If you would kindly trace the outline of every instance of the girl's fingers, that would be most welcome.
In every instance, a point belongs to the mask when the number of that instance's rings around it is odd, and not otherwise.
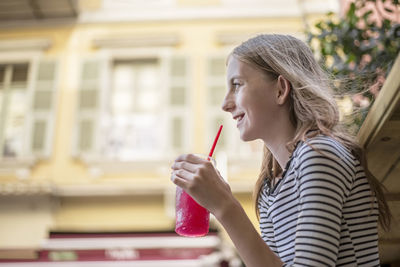
[[[171,177],[171,181],[176,185],[182,188],[186,188],[186,183],[187,183],[185,179],[178,176],[177,176],[175,172],[172,172]]]
[[[171,179],[173,183],[179,186],[184,189],[186,189],[189,185],[191,180],[192,181],[194,177],[194,174],[183,169],[178,169],[180,170],[174,170],[171,174]]]
[[[183,154],[179,156],[178,157],[175,161],[176,162],[180,162],[185,161],[194,164],[200,164],[206,162],[207,162],[207,160],[193,154]]]
[[[184,169],[177,169],[179,170],[174,170],[173,173],[174,174],[179,177],[188,181],[193,179],[194,174],[193,173],[188,171]]]
[[[170,167],[174,170],[177,170],[182,169],[190,172],[193,173],[196,171],[197,167],[197,165],[186,161],[177,161]]]

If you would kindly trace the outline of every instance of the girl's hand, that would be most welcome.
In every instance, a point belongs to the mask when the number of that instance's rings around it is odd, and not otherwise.
[[[175,161],[171,168],[172,168],[171,180],[178,186],[185,190],[190,195],[202,206],[209,210],[213,214],[217,217],[216,213],[222,213],[223,207],[229,200],[233,198],[230,187],[223,179],[211,162],[207,160],[192,154],[185,154],[179,156]]]

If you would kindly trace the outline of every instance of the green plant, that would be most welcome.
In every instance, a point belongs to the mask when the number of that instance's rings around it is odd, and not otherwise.
[[[344,16],[339,18],[333,13],[328,13],[326,19],[317,22],[312,29],[307,29],[308,42],[318,57],[321,65],[334,76],[335,80],[334,86],[338,95],[351,95],[354,107],[358,107],[358,111],[349,124],[356,124],[355,131],[361,125],[370,105],[377,95],[400,50],[400,23],[395,19],[387,18],[397,13],[397,20],[399,20],[400,12],[399,0],[356,0],[351,2]]]

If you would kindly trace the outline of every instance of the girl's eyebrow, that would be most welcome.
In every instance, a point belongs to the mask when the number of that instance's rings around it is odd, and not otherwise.
[[[243,79],[243,77],[239,75],[235,75],[233,76],[228,80],[231,82],[235,79]]]

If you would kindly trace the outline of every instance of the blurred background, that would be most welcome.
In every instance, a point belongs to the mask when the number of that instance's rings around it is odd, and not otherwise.
[[[260,167],[262,146],[260,142],[242,143],[232,118],[220,108],[226,90],[225,60],[232,48],[258,33],[276,33],[293,35],[305,41],[310,41],[310,32],[318,22],[329,17],[344,18],[351,1],[326,0],[66,0],[0,0],[0,265],[19,266],[242,266],[240,259],[219,224],[212,218],[210,235],[197,239],[179,237],[174,233],[175,217],[175,188],[170,181],[170,167],[176,156],[182,153],[208,153],[220,123],[225,125],[215,153],[218,169],[228,180],[235,194],[258,229],[252,196],[252,189]],[[400,254],[400,232],[397,225],[400,214],[399,155],[399,83],[395,76],[384,98],[395,101],[374,111],[374,120],[360,130],[365,145],[374,145],[379,151],[371,156],[385,163],[372,164],[381,172],[390,188],[390,204],[396,217],[394,230],[381,238],[382,263],[395,266]],[[352,112],[355,99],[339,98],[343,113]],[[390,21],[400,21],[397,0],[382,9],[396,15]],[[399,63],[392,68],[400,72]],[[386,136],[385,146],[379,143]],[[385,121],[395,122],[386,126]]]

